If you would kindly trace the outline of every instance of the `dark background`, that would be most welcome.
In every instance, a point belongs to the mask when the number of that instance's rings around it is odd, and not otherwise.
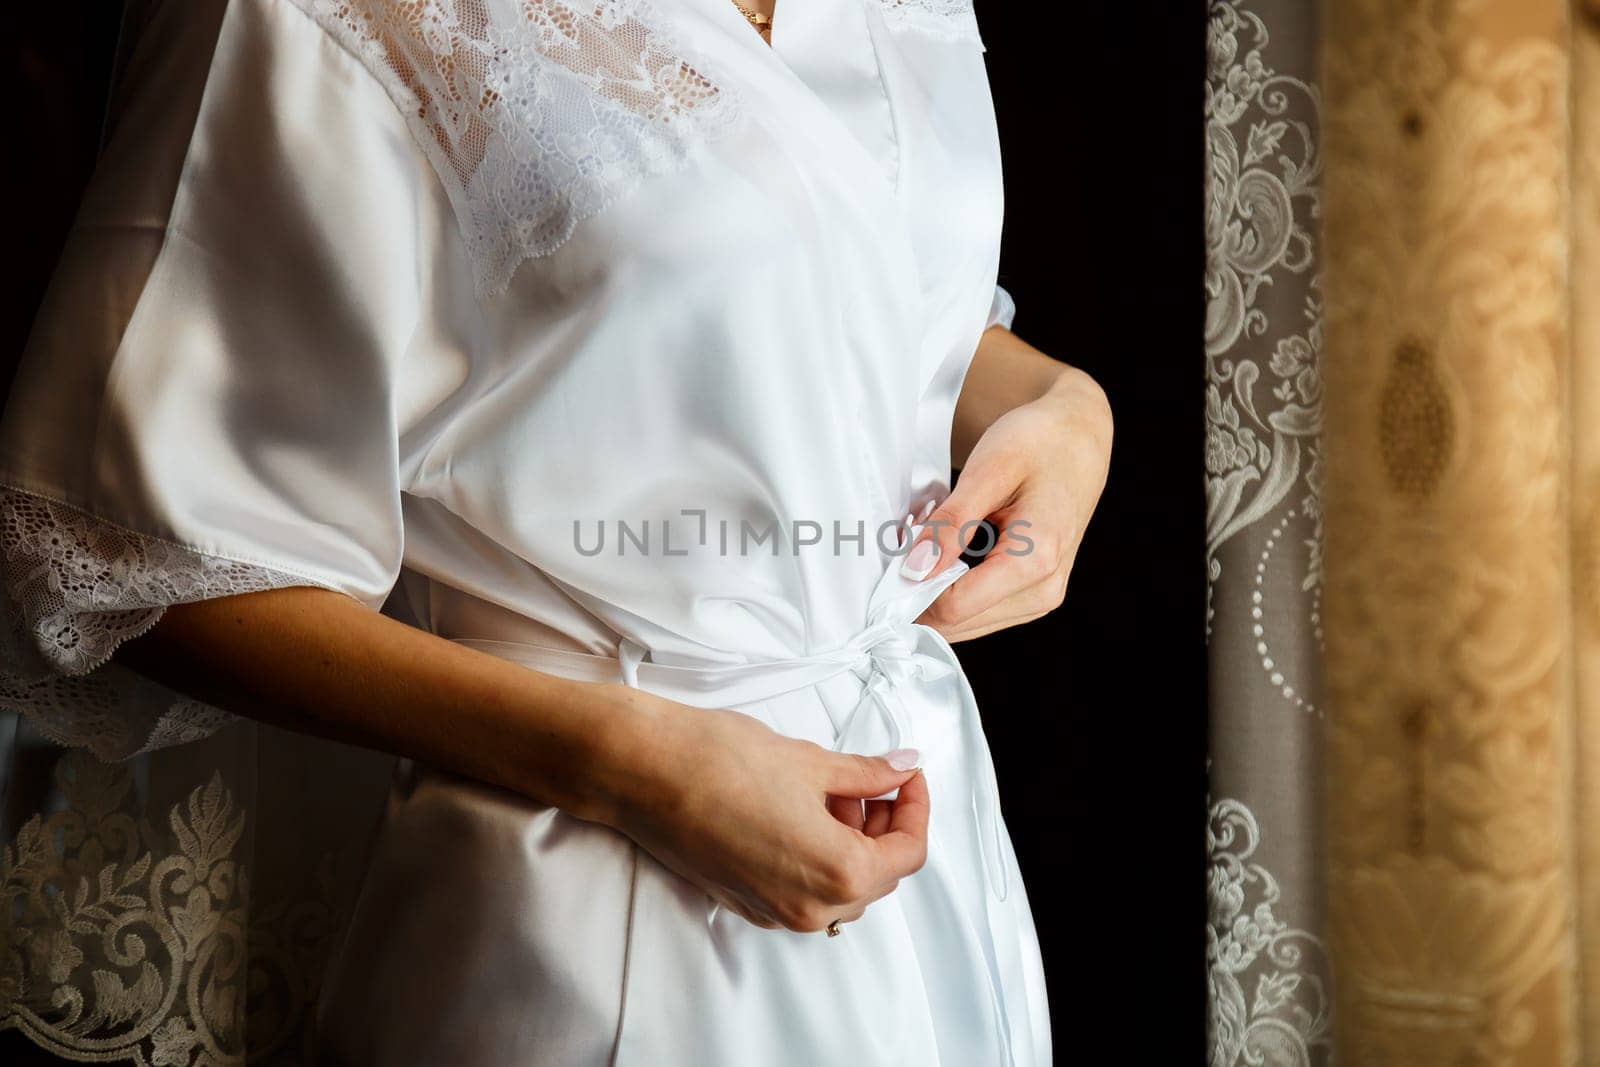
[[[979,3],[1004,153],[1008,208],[1001,280],[1018,301],[1016,331],[1034,345],[1090,372],[1109,393],[1117,421],[1110,482],[1078,558],[1065,606],[1045,620],[961,646],[983,708],[1010,824],[1045,952],[1059,1063],[1199,1064],[1205,1056],[1203,848],[1205,705],[1201,360],[1203,4],[1171,1],[1099,5]],[[21,347],[93,162],[119,16],[118,0],[63,0],[49,5],[21,4],[9,17],[4,74],[12,82],[12,263],[18,268],[4,303],[5,381]],[[15,1037],[0,1034],[0,1060],[21,1065]]]
[[[1081,548],[1062,609],[1040,621],[959,646],[991,739],[1007,822],[1021,862],[1044,952],[1058,1064],[1205,1064],[1204,855],[1206,711],[1203,434],[1204,204],[1203,112],[1205,4],[1172,0],[1095,4],[977,0],[1003,149],[1007,204],[1000,280],[1018,303],[1014,331],[1036,347],[1090,372],[1109,394],[1116,424],[1110,479]]]

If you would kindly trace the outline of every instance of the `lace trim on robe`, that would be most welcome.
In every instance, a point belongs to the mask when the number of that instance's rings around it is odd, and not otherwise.
[[[232,718],[227,712],[187,698],[109,661],[117,646],[148,631],[171,604],[292,586],[328,586],[323,582],[252,563],[207,555],[168,541],[135,533],[65,504],[19,490],[0,488],[0,573],[9,602],[0,635],[0,707],[21,711],[58,744],[86,747],[103,760],[118,760],[142,752],[207,736]]]
[[[965,42],[983,46],[972,0],[880,0],[886,21],[891,27],[920,33],[941,40]]]
[[[384,85],[444,183],[472,257],[479,296],[500,294],[524,259],[549,255],[567,241],[579,223],[608,207],[647,177],[680,170],[696,148],[729,128],[740,109],[730,88],[718,84],[704,61],[687,55],[648,0],[291,0],[361,61]]]

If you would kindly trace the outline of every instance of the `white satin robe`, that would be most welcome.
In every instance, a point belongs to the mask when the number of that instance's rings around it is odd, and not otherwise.
[[[758,929],[725,912],[616,832],[431,768],[401,764],[349,926],[318,1003],[319,1045],[328,1062],[362,1065],[1046,1065],[1051,1055],[1038,945],[970,693],[947,644],[910,621],[960,570],[922,586],[899,577],[895,542],[876,531],[946,494],[953,404],[982,331],[1012,314],[995,281],[1003,200],[993,111],[970,8],[949,0],[781,0],[770,49],[725,0],[630,0],[717,89],[713,107],[647,168],[628,162],[659,147],[620,135],[579,145],[552,210],[539,198],[545,157],[521,152],[535,178],[527,212],[461,184],[407,111],[409,102],[328,0],[229,0],[213,31],[159,18],[134,86],[52,288],[0,429],[0,474],[12,506],[136,542],[136,571],[170,550],[183,580],[113,577],[111,591],[61,593],[94,654],[63,665],[62,644],[34,638],[59,671],[93,669],[121,636],[97,608],[150,608],[127,632],[151,623],[163,604],[253,587],[310,584],[339,590],[439,634],[547,671],[628,681],[697,705],[737,707],[786,733],[855,752],[919,747],[934,801],[928,864],[836,937]],[[566,106],[550,144],[590,134],[572,115],[605,113],[533,79],[527,114]],[[822,543],[720,551],[721,532],[797,527]],[[516,37],[518,12],[551,5],[490,1],[490,29]],[[139,722],[111,750],[183,739]],[[203,65],[203,94],[183,97],[172,68]],[[540,241],[495,231],[537,217]],[[619,521],[651,542],[620,544]]]

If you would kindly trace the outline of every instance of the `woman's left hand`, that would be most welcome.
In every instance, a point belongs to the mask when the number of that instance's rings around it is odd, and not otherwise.
[[[979,564],[944,592],[918,619],[955,643],[1038,618],[1061,605],[1077,550],[1107,478],[1112,434],[1111,413],[1103,391],[1083,372],[1065,367],[1061,376],[1043,396],[1004,412],[978,439],[950,496],[929,515],[918,541],[904,559],[903,573],[924,579],[950,566],[968,546],[981,553],[988,536],[977,523],[987,520],[1000,535]]]

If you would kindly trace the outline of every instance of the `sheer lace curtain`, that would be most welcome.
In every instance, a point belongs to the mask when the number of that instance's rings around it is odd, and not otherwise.
[[[1212,141],[1208,482],[1213,510],[1213,689],[1211,873],[1212,1063],[1304,1064],[1332,1055],[1349,1064],[1600,1064],[1600,534],[1600,159],[1600,8],[1561,0],[1352,0],[1311,21],[1298,5],[1211,2],[1209,125]],[[1305,504],[1320,502],[1325,538],[1254,508],[1289,450],[1281,414],[1317,377],[1324,385],[1307,428],[1321,433]],[[1319,661],[1325,684],[1298,728],[1284,725],[1291,699],[1249,702],[1238,688],[1251,669],[1292,680],[1298,660],[1282,650],[1301,650]],[[1326,303],[1303,347],[1279,324],[1305,282],[1280,237],[1290,217],[1310,234]],[[1320,98],[1321,154],[1300,155],[1292,111]],[[1315,560],[1299,593],[1276,556],[1288,543]],[[1306,353],[1305,376],[1288,379],[1296,352]],[[1258,641],[1220,642],[1233,625]],[[1295,177],[1321,187],[1298,199]]]

